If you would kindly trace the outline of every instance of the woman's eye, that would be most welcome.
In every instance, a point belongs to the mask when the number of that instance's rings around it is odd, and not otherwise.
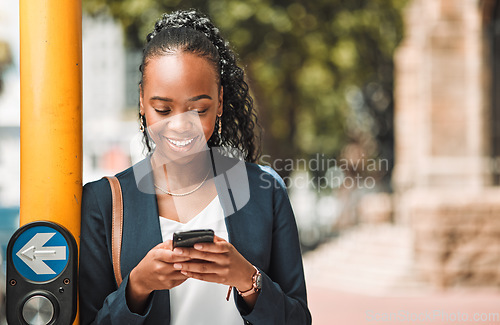
[[[170,111],[170,109],[156,109],[155,107],[155,111],[160,114],[164,115],[169,113]]]
[[[208,111],[208,107],[207,109],[194,109],[190,110],[190,112],[200,114],[198,115],[206,113]]]

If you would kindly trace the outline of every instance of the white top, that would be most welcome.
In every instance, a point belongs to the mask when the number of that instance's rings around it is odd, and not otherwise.
[[[243,320],[236,307],[232,293],[231,299],[226,301],[228,286],[215,283],[201,281],[196,279],[189,278],[182,284],[170,290],[170,297],[171,317],[170,324],[175,325],[198,325],[225,324],[223,325],[243,324]],[[163,242],[172,238],[174,232],[185,231],[199,229],[213,229],[216,235],[228,241],[228,234],[225,223],[223,211],[217,195],[201,212],[186,223],[182,223],[161,217],[159,217]]]

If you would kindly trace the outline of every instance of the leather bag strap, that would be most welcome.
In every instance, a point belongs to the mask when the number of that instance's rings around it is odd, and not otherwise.
[[[120,267],[121,249],[122,240],[123,224],[123,203],[122,192],[120,184],[117,178],[113,176],[106,176],[110,184],[112,195],[112,239],[111,237],[112,245],[112,260],[114,273],[116,282],[118,287],[119,287],[122,281],[121,266]]]

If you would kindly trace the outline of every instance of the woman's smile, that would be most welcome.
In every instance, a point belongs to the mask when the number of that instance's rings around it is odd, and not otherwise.
[[[166,141],[172,149],[176,151],[181,152],[189,151],[194,145],[199,137],[197,135],[196,137],[180,139],[178,138],[174,138],[164,137]]]

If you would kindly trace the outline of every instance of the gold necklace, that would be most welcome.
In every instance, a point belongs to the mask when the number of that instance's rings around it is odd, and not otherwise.
[[[169,191],[162,188],[156,184],[154,184],[155,187],[166,194],[173,196],[185,196],[191,194],[200,188],[205,182],[208,177],[209,173],[210,173],[210,169],[209,169],[205,177],[201,183],[194,189],[188,192],[184,193],[175,193],[169,192]]]

